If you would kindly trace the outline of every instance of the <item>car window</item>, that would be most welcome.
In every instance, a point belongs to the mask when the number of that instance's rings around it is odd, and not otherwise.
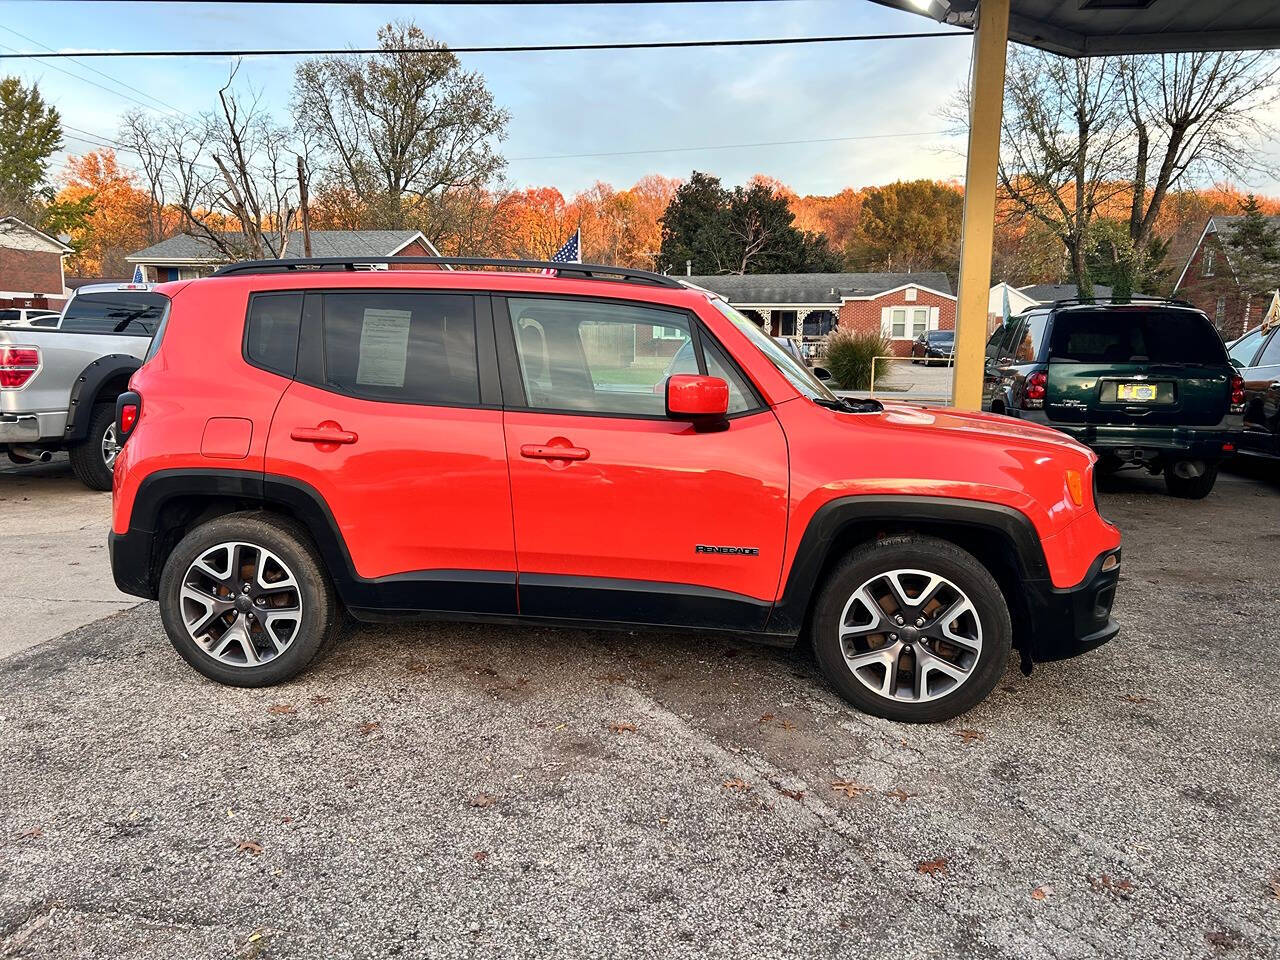
[[[1040,356],[1048,321],[1048,313],[1028,315],[1020,325],[1016,343],[1012,345],[1009,354],[1015,363],[1034,363]]]
[[[251,297],[247,325],[245,348],[247,358],[257,365],[291,379],[295,374],[303,293],[258,293]]]
[[[33,327],[52,328],[58,326],[58,322],[60,318],[57,313],[38,317],[29,321],[29,325]]]
[[[1258,359],[1255,365],[1260,366],[1280,365],[1280,332],[1272,335]]]
[[[21,318],[21,311],[14,309],[7,309],[5,310],[0,310],[0,325],[18,322]]]
[[[479,388],[473,300],[471,296],[429,293],[344,292],[323,294],[324,361],[325,387],[352,396],[375,400],[427,404],[462,405],[479,403]]]
[[[996,357],[1000,359],[1013,358],[1017,347],[1022,342],[1026,324],[1026,318],[1020,317],[1011,320],[1004,328],[1004,335],[997,349]]]
[[[1266,333],[1260,328],[1247,334],[1228,349],[1228,357],[1242,366],[1250,366]]]
[[[107,334],[150,337],[155,331],[169,302],[165,296],[142,291],[99,292],[74,296],[67,305],[60,328],[63,332],[74,333]]]
[[[1057,361],[1097,363],[1226,363],[1226,352],[1221,340],[1213,327],[1203,315],[1185,310],[1125,310],[1092,309],[1081,311],[1065,311],[1057,315],[1051,338],[1051,357]]]

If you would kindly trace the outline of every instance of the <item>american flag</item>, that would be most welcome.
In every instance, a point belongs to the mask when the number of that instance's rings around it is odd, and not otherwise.
[[[581,263],[581,240],[579,227],[569,239],[549,260],[553,263]],[[546,269],[541,272],[547,275],[557,275],[557,271],[553,269]]]

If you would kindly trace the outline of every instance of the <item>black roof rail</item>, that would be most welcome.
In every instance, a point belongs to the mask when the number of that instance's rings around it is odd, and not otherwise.
[[[684,284],[672,277],[648,271],[608,265],[580,263],[562,263],[535,260],[468,257],[360,257],[291,258],[247,261],[225,265],[214,271],[212,277],[249,274],[262,274],[314,270],[318,271],[331,270],[356,271],[372,265],[427,265],[443,267],[455,266],[533,270],[554,270],[559,275],[590,279],[618,280],[647,283],[669,288],[683,288]]]
[[[1141,294],[1134,294],[1128,299],[1119,299],[1112,296],[1102,296],[1087,298],[1080,297],[1059,299],[1047,305],[1052,308],[1062,306],[1083,305],[1088,306],[1111,305],[1164,304],[1188,307],[1196,309],[1195,305],[1185,299]]]

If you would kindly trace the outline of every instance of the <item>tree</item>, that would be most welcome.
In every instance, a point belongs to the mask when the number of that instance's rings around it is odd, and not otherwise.
[[[33,215],[51,198],[41,190],[46,184],[50,158],[63,142],[59,112],[53,106],[46,104],[35,84],[27,88],[16,75],[0,78],[0,213],[16,215],[29,220],[39,219]]]
[[[1226,239],[1231,270],[1242,291],[1247,295],[1267,295],[1280,287],[1280,228],[1273,226],[1263,214],[1255,196],[1250,194],[1242,205],[1243,216]]]
[[[694,274],[721,274],[819,272],[839,270],[840,259],[831,252],[824,236],[797,230],[786,198],[764,181],[725,190],[717,177],[695,171],[673,196],[662,218],[661,266],[679,273],[690,260]]]
[[[457,58],[413,23],[396,22],[378,30],[378,44],[385,52],[363,57],[334,56],[309,59],[299,64],[295,76],[293,110],[298,129],[313,141],[321,154],[314,166],[369,205],[379,226],[394,228],[424,226],[431,237],[447,191],[490,185],[505,165],[495,146],[504,137],[509,115],[497,106],[481,75],[463,70]]]
[[[956,186],[923,179],[912,181],[902,181],[866,190],[857,227],[845,250],[846,263],[853,270],[943,271],[955,279],[959,266],[959,246],[963,213],[963,195]]]
[[[87,201],[90,208],[81,223],[69,231],[76,252],[67,264],[72,272],[82,276],[125,275],[132,272],[124,257],[130,253],[147,245],[149,197],[136,184],[137,174],[119,167],[114,151],[107,149],[68,159],[63,176],[64,185],[57,195],[58,202],[69,204]]]

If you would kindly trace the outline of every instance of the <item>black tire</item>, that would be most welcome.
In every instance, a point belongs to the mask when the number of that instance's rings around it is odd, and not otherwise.
[[[1167,464],[1164,468],[1164,475],[1167,491],[1172,496],[1188,499],[1202,499],[1210,493],[1216,482],[1220,465],[1216,463],[1207,463],[1203,461],[1176,461]]]
[[[114,426],[115,412],[113,404],[98,404],[93,407],[86,439],[68,447],[70,464],[74,475],[88,488],[100,491],[111,491],[113,478],[113,465],[108,465],[103,454],[103,447],[107,433]]]
[[[302,526],[289,518],[267,512],[247,512],[221,516],[190,530],[165,560],[159,587],[160,610],[166,633],[178,653],[201,674],[222,684],[244,687],[265,687],[288,680],[306,668],[337,633],[338,602],[330,579],[309,535]],[[191,638],[184,624],[180,595],[185,575],[197,558],[218,545],[229,542],[242,542],[265,548],[278,556],[293,574],[301,601],[301,616],[296,633],[283,651],[257,666],[227,664],[209,654]]]
[[[823,674],[840,695],[861,711],[891,720],[918,723],[945,721],[964,713],[987,697],[1004,673],[1012,646],[1012,628],[1006,600],[992,575],[973,555],[949,542],[926,536],[902,535],[864,544],[851,551],[831,572],[816,601],[810,626],[812,646]],[[934,699],[916,703],[876,693],[861,681],[847,662],[839,635],[841,616],[854,593],[877,575],[896,570],[917,570],[943,577],[968,597],[981,631],[981,648],[963,680]]]

